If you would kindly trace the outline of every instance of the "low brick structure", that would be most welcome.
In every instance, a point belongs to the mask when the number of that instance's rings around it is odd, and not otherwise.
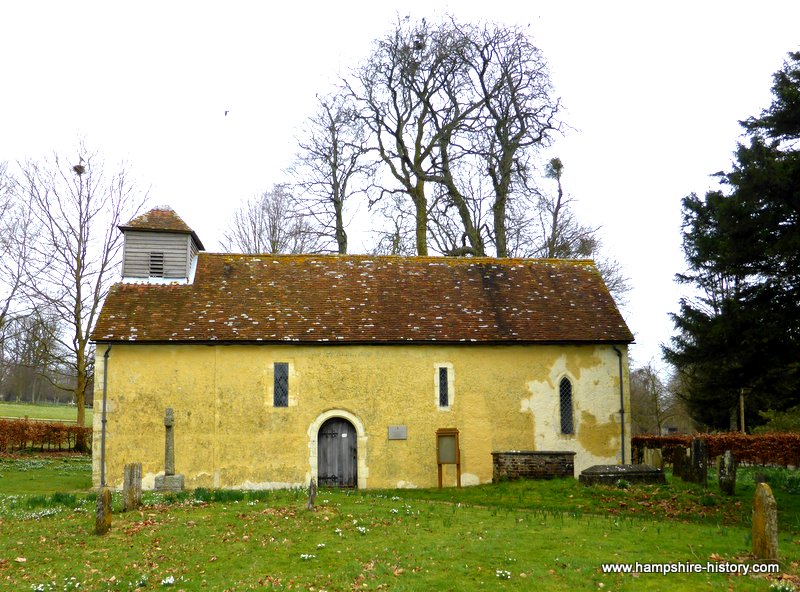
[[[493,461],[493,483],[505,480],[528,479],[548,479],[564,477],[574,477],[574,460],[575,452],[567,451],[503,451],[492,453]]]

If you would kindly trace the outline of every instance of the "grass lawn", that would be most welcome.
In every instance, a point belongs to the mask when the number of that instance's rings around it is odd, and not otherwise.
[[[0,457],[0,497],[6,496],[34,494],[50,494],[60,492],[87,492],[91,487],[91,459],[87,456],[71,454],[55,455],[42,455],[29,454],[12,457]]]
[[[676,481],[662,487],[586,488],[571,480],[509,483],[456,490],[320,491],[315,512],[305,510],[305,491],[254,492],[199,490],[171,496],[147,492],[143,509],[120,514],[116,495],[112,531],[103,537],[94,536],[94,499],[91,494],[71,492],[67,466],[89,475],[88,457],[31,467],[36,458],[6,459],[0,466],[0,590],[322,590],[722,590],[767,591],[776,579],[715,573],[683,574],[603,574],[602,564],[611,562],[721,565],[723,561],[750,565],[749,499],[717,500],[712,487],[706,493]],[[800,569],[800,538],[785,510],[794,511],[800,492],[792,493],[791,482],[778,501],[781,512],[780,554],[783,572],[796,578]],[[37,472],[44,483],[64,482],[28,494],[8,493],[27,483],[15,473]],[[648,511],[648,504],[664,507],[662,514]],[[718,508],[720,512],[702,514],[702,508]]]
[[[77,407],[66,405],[0,402],[0,417],[21,418],[28,417],[34,419],[43,419],[55,421],[68,421],[75,422],[77,415]],[[92,426],[92,410],[87,408],[85,411],[85,426]]]

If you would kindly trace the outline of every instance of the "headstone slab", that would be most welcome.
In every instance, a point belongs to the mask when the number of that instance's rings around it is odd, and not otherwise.
[[[643,456],[644,458],[644,464],[652,466],[656,468],[663,469],[663,459],[661,450],[657,448],[644,448]]]
[[[166,492],[180,492],[184,490],[184,477],[181,473],[177,475],[159,475],[155,477],[155,485],[154,487],[155,491]]]
[[[96,513],[95,534],[100,535],[106,534],[111,529],[112,515],[111,503],[112,501],[111,490],[107,487],[102,487],[99,491],[97,496]]]
[[[737,468],[737,462],[734,455],[731,450],[726,450],[724,454],[719,458],[718,465],[718,477],[720,490],[726,495],[731,496],[735,495]]]
[[[142,487],[142,463],[124,464],[124,475],[123,486],[122,509],[123,512],[135,509],[141,505]]]
[[[583,470],[579,477],[579,481],[585,485],[604,485],[615,486],[621,479],[630,483],[647,484],[662,484],[667,482],[662,470],[645,464],[629,464],[627,465],[595,465]]]
[[[778,560],[777,504],[769,485],[765,483],[759,483],[756,488],[753,504],[752,525],[752,551],[757,558],[763,560]]]
[[[682,446],[676,446],[672,453],[673,467],[673,476],[675,476],[683,478],[688,468],[687,449]]]
[[[705,441],[699,438],[692,438],[690,446],[690,454],[689,469],[684,476],[686,480],[706,486],[707,482],[708,467],[707,466],[708,461],[707,448]]]

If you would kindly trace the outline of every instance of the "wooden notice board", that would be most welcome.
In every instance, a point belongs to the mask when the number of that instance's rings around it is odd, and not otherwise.
[[[443,471],[442,466],[445,464],[456,464],[457,487],[461,487],[461,468],[460,457],[459,434],[457,428],[443,428],[436,431],[437,447],[438,487],[443,488],[442,479]]]

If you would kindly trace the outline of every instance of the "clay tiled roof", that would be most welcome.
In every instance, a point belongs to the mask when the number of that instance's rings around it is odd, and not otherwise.
[[[191,234],[200,250],[205,249],[195,232],[168,206],[158,206],[130,221],[126,224],[118,226],[120,230],[138,230]]]
[[[538,342],[631,342],[633,338],[592,262],[572,261],[472,258],[287,255],[245,255],[200,253],[194,283],[186,285],[116,284],[111,290],[93,333],[94,341],[181,342],[327,342],[350,343],[445,342],[521,343]]]

